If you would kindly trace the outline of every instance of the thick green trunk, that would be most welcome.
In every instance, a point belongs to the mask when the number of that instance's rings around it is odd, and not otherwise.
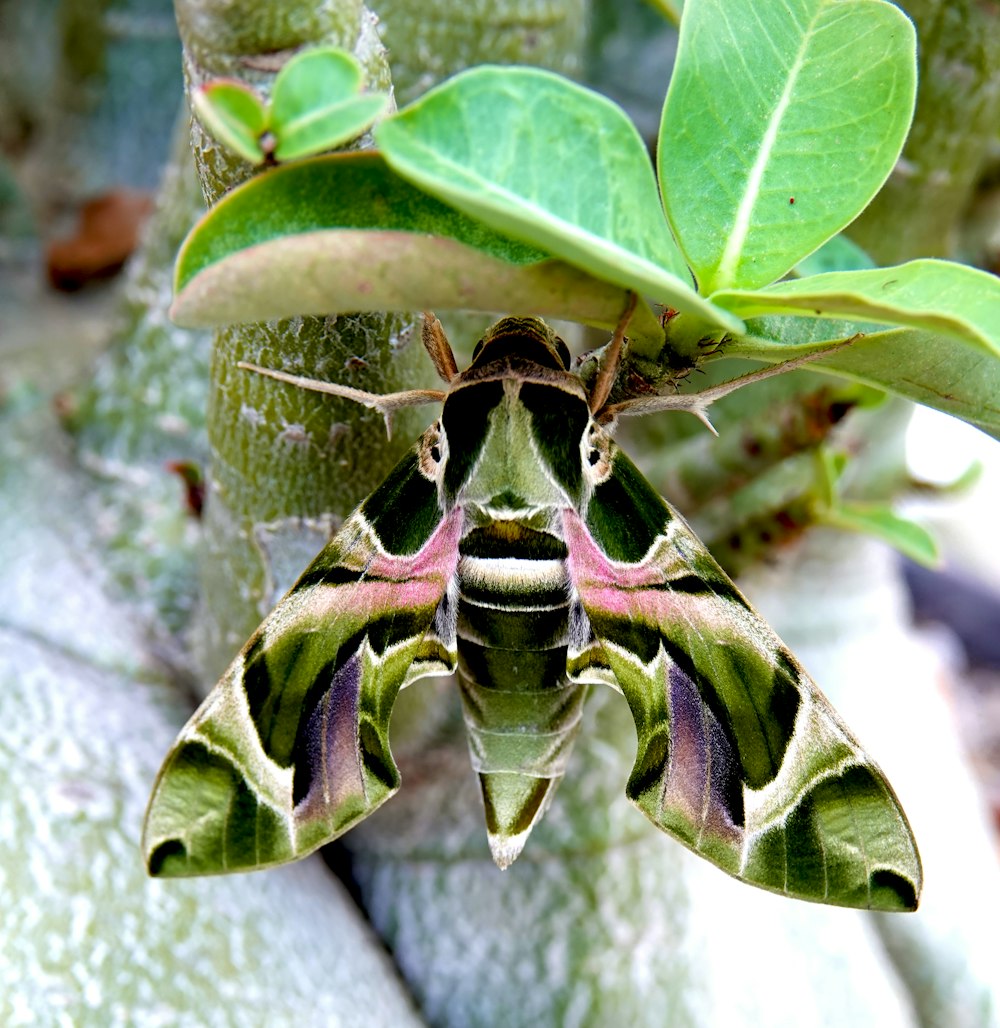
[[[430,373],[414,332],[412,318],[368,314],[348,316],[295,318],[276,323],[228,326],[214,335],[207,428],[212,452],[205,522],[205,550],[202,568],[204,617],[200,619],[198,645],[207,680],[219,673],[271,604],[338,523],[388,471],[420,426],[420,415],[407,411],[397,419],[394,441],[387,445],[382,418],[357,405],[289,387],[236,368],[239,361],[290,369],[308,377],[340,381],[374,392],[389,392],[425,383]],[[236,77],[266,92],[275,75],[295,47],[319,44],[342,46],[358,55],[374,88],[388,85],[388,73],[372,17],[357,1],[334,4],[176,0],[189,89],[215,76]],[[203,191],[209,204],[250,175],[250,167],[217,144],[194,119],[191,139]]]
[[[398,102],[401,106],[463,68],[486,63],[539,65],[575,78],[581,74],[589,8],[588,0],[470,0],[458,4],[453,0],[373,0],[369,5],[380,18],[380,31],[389,51]]]
[[[919,94],[913,126],[896,169],[875,201],[847,232],[881,263],[888,264],[924,256],[955,257],[960,220],[969,205],[977,179],[995,141],[1000,120],[1000,9],[996,4],[967,0],[908,0],[902,5],[916,24],[919,37]]]

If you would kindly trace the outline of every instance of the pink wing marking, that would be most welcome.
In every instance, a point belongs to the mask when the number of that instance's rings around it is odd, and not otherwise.
[[[570,577],[585,606],[598,609],[611,615],[654,624],[692,621],[692,614],[701,631],[715,629],[726,635],[731,634],[731,608],[713,595],[695,596],[652,587],[663,585],[669,581],[661,566],[652,561],[631,564],[612,561],[601,551],[578,515],[571,508],[562,511]]]

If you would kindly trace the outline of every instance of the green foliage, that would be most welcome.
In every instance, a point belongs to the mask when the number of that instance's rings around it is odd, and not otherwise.
[[[831,526],[872,536],[882,540],[916,562],[932,567],[938,565],[940,557],[934,538],[921,526],[899,515],[886,505],[843,501],[823,514],[821,521]]]
[[[638,132],[610,100],[550,73],[524,68],[482,67],[457,75],[377,126],[375,136],[385,164],[368,164],[378,187],[345,193],[353,157],[346,154],[244,186],[196,227],[178,265],[176,316],[186,324],[213,324],[320,311],[416,306],[488,310],[515,309],[609,327],[632,291],[682,313],[661,330],[642,300],[630,330],[633,353],[662,367],[703,363],[721,352],[775,363],[811,351],[830,350],[817,366],[934,406],[997,434],[1000,428],[994,385],[1000,377],[1000,286],[995,277],[960,265],[924,260],[877,270],[837,234],[866,206],[894,166],[912,116],[916,76],[913,28],[897,8],[880,0],[812,0],[739,12],[717,0],[693,0],[685,6],[677,65],[662,114],[657,182]],[[313,129],[330,114],[329,89],[344,94],[358,85],[343,69],[336,71],[324,60],[304,54],[289,63],[276,85],[268,130],[293,137],[273,150],[277,159],[315,148]],[[251,104],[225,84],[219,88],[218,134],[238,149],[263,123]],[[793,268],[800,278],[774,283]],[[903,328],[872,331],[874,322]],[[714,352],[705,338],[725,343]]]
[[[178,324],[190,327],[352,309],[360,303],[379,310],[452,309],[495,310],[499,294],[508,308],[585,322],[606,329],[615,327],[626,301],[625,290],[532,247],[499,234],[428,195],[395,175],[375,153],[332,156],[294,163],[256,178],[229,194],[205,215],[179,252],[175,275],[176,298],[170,314]],[[634,314],[629,333],[640,339],[662,340],[662,329],[645,303]]]
[[[800,276],[814,275],[834,271],[851,271],[869,269],[877,266],[875,261],[859,246],[842,233],[833,237],[798,263],[793,270],[793,274]]]
[[[354,57],[333,49],[317,48],[300,54],[286,65],[276,78],[272,92],[269,129],[277,139],[273,157],[282,161],[308,156],[336,147],[356,137],[369,127],[386,109],[388,97],[381,93],[358,95],[364,82],[361,67]]]
[[[275,79],[270,103],[266,105],[254,91],[238,81],[218,80],[192,93],[192,103],[198,117],[218,141],[251,163],[292,160],[335,148],[359,136],[370,127],[386,108],[389,98],[382,93],[360,94],[364,73],[355,57],[336,48],[320,47],[305,51],[289,61]]]
[[[264,161],[265,154],[260,141],[267,127],[267,114],[263,103],[254,91],[237,81],[217,80],[190,95],[195,113],[213,136],[226,147],[252,164]]]
[[[840,480],[847,464],[847,457],[822,448],[817,451],[815,463],[820,487],[814,502],[815,521],[845,530],[870,535],[883,541],[916,562],[932,567],[937,566],[940,558],[936,543],[932,535],[920,525],[895,513],[888,505],[847,499],[841,495]]]
[[[775,312],[822,317],[856,317],[862,320],[923,329],[955,338],[994,355],[1000,355],[1000,278],[963,265],[925,258],[894,267],[855,271],[837,271],[777,283],[758,290],[731,290],[716,294],[716,300],[745,318]]]
[[[835,341],[852,337],[855,332],[864,333],[852,342],[817,359],[811,366],[889,391],[960,418],[1000,440],[1000,363],[995,354],[958,337],[924,329],[902,328],[878,330],[878,326],[818,319],[772,316],[748,322],[747,335],[733,340],[726,352],[730,355],[777,361],[812,352],[824,353]]]

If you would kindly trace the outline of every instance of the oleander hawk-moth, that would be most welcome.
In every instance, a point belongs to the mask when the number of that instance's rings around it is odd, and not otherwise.
[[[517,857],[564,774],[590,684],[607,684],[623,693],[637,724],[638,750],[626,794],[654,824],[727,872],[751,884],[807,900],[886,910],[915,909],[921,882],[920,861],[906,818],[889,784],[786,647],[729,580],[679,514],[663,501],[609,435],[608,378],[603,371],[589,396],[563,342],[538,319],[504,318],[481,339],[469,368],[460,374],[439,324],[428,315],[423,338],[447,389],[378,397],[334,385],[325,388],[390,413],[398,405],[442,400],[442,415],[354,513],[262,624],[185,728],[164,763],[150,802],[142,841],[151,875],[193,875],[268,867],[301,857],[353,827],[396,791],[401,779],[389,749],[388,726],[396,693],[420,677],[457,672],[473,765],[479,776],[492,855],[502,869]]]

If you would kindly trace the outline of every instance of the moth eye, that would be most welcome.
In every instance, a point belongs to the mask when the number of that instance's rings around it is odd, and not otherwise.
[[[432,481],[437,481],[441,473],[448,451],[447,440],[439,421],[430,427],[422,438],[419,453],[419,464],[421,473],[428,479]]]
[[[581,456],[585,462],[584,469],[586,479],[593,485],[598,485],[607,480],[612,470],[611,443],[606,434],[596,425],[592,423],[589,428],[581,443]]]

